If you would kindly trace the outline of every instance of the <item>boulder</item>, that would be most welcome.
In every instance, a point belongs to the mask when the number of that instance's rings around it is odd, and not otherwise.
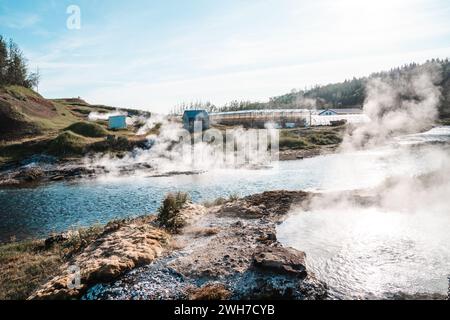
[[[253,264],[256,268],[275,273],[285,275],[293,275],[302,279],[306,277],[307,275],[305,264],[305,253],[289,247],[257,247],[253,255]]]
[[[61,267],[60,274],[52,279],[35,292],[29,299],[65,299],[78,298],[87,289],[92,285],[101,282],[106,282],[116,278],[125,272],[141,265],[150,263],[162,253],[168,240],[168,234],[162,230],[156,228],[144,223],[130,224],[122,226],[116,230],[108,233],[104,233],[100,238],[88,245],[79,255],[75,256],[69,261]],[[79,273],[80,285],[74,288],[68,284],[74,283],[74,278],[73,267],[79,268]],[[58,240],[56,239],[47,241],[50,242]]]

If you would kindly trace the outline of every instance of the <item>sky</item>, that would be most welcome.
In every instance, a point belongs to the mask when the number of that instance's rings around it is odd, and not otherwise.
[[[271,97],[318,84],[325,84],[361,76],[411,62],[423,62],[428,59],[450,57],[450,0],[384,0],[372,1],[350,0],[323,0],[313,1],[291,0],[160,0],[130,0],[126,1],[110,0],[0,0],[0,34],[15,41],[24,52],[32,72],[38,67],[41,74],[40,93],[47,98],[80,97],[91,103],[136,108],[166,113],[174,106],[183,102],[209,101],[219,106],[234,100],[266,101]],[[80,9],[79,28],[73,28],[74,15],[71,9],[73,5]]]

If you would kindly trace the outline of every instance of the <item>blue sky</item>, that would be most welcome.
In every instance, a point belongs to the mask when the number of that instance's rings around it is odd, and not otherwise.
[[[265,1],[239,0],[169,0],[161,1],[127,0],[85,0],[81,1],[47,0],[0,0],[0,34],[16,41],[27,56],[32,69],[39,67],[42,75],[39,92],[48,98],[80,96],[90,102],[168,112],[172,106],[185,101],[209,101],[221,105],[235,99],[265,101],[270,97],[288,92],[292,89],[338,81],[389,68],[413,61],[420,62],[433,57],[450,57],[450,0],[382,0],[369,2],[354,0],[333,1],[269,0]],[[81,29],[69,30],[65,24],[69,16],[66,12],[68,5],[78,5],[81,11]]]

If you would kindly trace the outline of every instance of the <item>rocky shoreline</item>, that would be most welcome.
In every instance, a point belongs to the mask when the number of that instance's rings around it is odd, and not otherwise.
[[[255,299],[270,298],[293,299],[323,299],[327,297],[327,286],[315,278],[305,265],[305,253],[291,248],[283,247],[276,237],[275,225],[284,219],[292,205],[307,206],[312,194],[300,191],[273,191],[246,197],[208,208],[197,204],[187,203],[180,212],[187,224],[178,234],[170,234],[160,227],[152,215],[106,226],[104,232],[81,252],[70,259],[62,266],[58,275],[49,281],[31,295],[30,299],[205,299],[211,298],[234,299]],[[66,287],[73,277],[69,269],[72,265],[79,267],[81,274],[81,286],[75,289]]]

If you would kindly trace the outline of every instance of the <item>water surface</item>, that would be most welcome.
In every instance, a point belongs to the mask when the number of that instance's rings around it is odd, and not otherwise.
[[[182,175],[167,177],[149,177],[145,174],[117,177],[107,176],[96,179],[73,182],[61,182],[30,188],[21,188],[0,189],[0,241],[9,240],[13,235],[17,239],[32,237],[44,237],[50,233],[98,223],[104,223],[116,218],[130,217],[155,212],[166,193],[176,191],[187,191],[193,200],[199,202],[236,194],[241,196],[269,190],[283,189],[292,190],[319,190],[350,189],[374,186],[390,176],[405,174],[411,175],[432,170],[434,165],[425,147],[413,152],[398,142],[393,145],[367,151],[323,156],[302,160],[279,162],[274,168],[257,170],[214,170],[196,175]],[[437,136],[441,139],[442,129]]]

